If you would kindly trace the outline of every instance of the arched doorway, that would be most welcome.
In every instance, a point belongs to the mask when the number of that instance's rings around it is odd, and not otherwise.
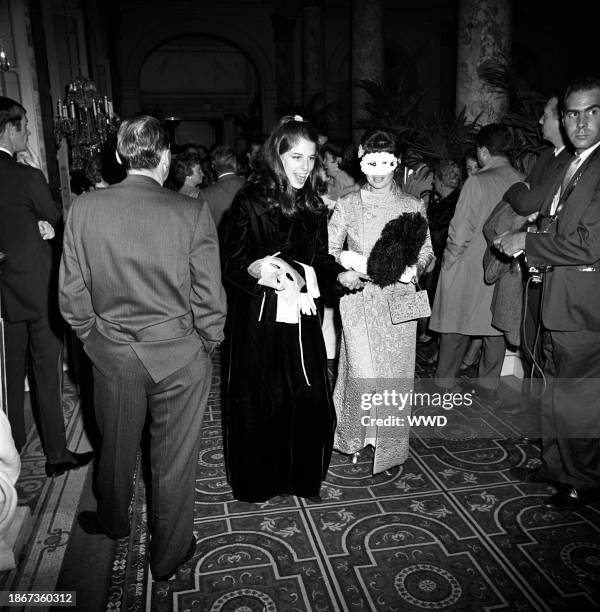
[[[209,147],[214,144],[225,144],[241,149],[246,145],[244,135],[234,118],[242,115],[247,121],[251,109],[255,109],[256,121],[260,123],[260,78],[255,66],[245,54],[232,44],[218,38],[205,35],[187,35],[174,38],[157,46],[146,58],[141,67],[139,79],[141,108],[143,112],[163,118],[174,116],[180,119],[175,132],[175,144],[194,142]]]

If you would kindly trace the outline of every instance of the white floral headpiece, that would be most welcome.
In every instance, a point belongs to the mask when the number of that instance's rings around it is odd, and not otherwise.
[[[358,150],[357,154],[359,159],[363,157],[365,153],[365,152],[363,147],[361,143],[358,148]]]
[[[293,119],[298,122],[303,122],[304,120],[302,116],[298,115],[294,115]]]

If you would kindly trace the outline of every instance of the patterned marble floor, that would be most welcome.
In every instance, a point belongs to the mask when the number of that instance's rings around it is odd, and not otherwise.
[[[553,491],[547,486],[514,482],[508,471],[511,466],[534,460],[537,450],[530,443],[520,441],[508,419],[478,401],[463,415],[463,427],[440,432],[439,438],[413,436],[409,460],[402,466],[376,476],[371,475],[372,455],[367,450],[356,463],[336,452],[321,492],[321,504],[294,497],[279,497],[262,504],[241,503],[232,499],[224,471],[219,404],[220,380],[215,373],[210,401],[213,417],[204,428],[197,480],[195,534],[199,542],[195,558],[168,583],[153,583],[147,579],[130,582],[123,598],[109,603],[133,610],[195,610],[203,612],[280,612],[462,610],[551,611],[600,609],[600,505],[569,514],[546,510],[539,501]],[[145,567],[145,530],[140,526],[140,550],[128,559],[129,567]],[[469,431],[480,431],[482,420],[498,437],[469,436]],[[424,357],[420,359],[421,375],[427,375]]]
[[[478,401],[461,415],[461,426],[439,431],[439,437],[413,435],[409,460],[402,466],[372,477],[370,452],[364,452],[356,463],[336,452],[318,504],[295,497],[278,497],[260,505],[234,501],[225,477],[220,418],[220,380],[216,366],[209,401],[212,413],[206,417],[198,468],[195,529],[198,545],[195,557],[169,582],[153,583],[148,572],[144,485],[139,475],[136,484],[132,536],[117,543],[114,559],[97,560],[111,565],[110,584],[100,610],[127,610],[223,612],[299,612],[456,610],[461,611],[600,611],[600,504],[573,513],[546,510],[539,501],[553,490],[544,485],[516,483],[507,470],[514,465],[535,461],[537,451],[534,445],[520,440],[510,417]],[[51,588],[61,562],[60,551],[64,552],[74,517],[73,499],[82,483],[70,478],[85,476],[81,471],[61,481],[29,480],[25,471],[19,484],[20,495],[27,497],[29,490],[37,526],[23,569],[0,577],[0,588]],[[426,352],[419,357],[419,374],[427,376]],[[492,434],[488,438],[470,434],[481,429],[482,423]]]

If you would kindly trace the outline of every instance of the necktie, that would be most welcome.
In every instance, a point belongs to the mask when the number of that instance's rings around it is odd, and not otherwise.
[[[564,203],[561,203],[561,198],[576,172],[580,164],[581,160],[581,156],[575,156],[569,165],[563,177],[560,187],[555,194],[550,209],[550,215],[553,215],[559,212],[562,208]]]
[[[581,156],[575,156],[571,162],[563,178],[561,185],[561,191],[563,194],[565,190],[573,177],[579,166],[581,160]]]

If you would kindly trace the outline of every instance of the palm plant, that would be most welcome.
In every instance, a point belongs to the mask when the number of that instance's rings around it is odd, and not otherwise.
[[[457,116],[448,109],[425,118],[421,113],[418,105],[426,94],[426,89],[410,90],[406,85],[408,72],[404,71],[391,85],[384,85],[371,81],[359,81],[356,85],[364,90],[370,98],[363,107],[371,116],[367,119],[359,121],[359,126],[369,128],[385,126],[394,130],[405,147],[404,163],[412,166],[423,162],[432,167],[442,161],[455,161],[461,163],[465,155],[474,145],[473,137],[477,129],[476,121],[468,121],[464,108]]]
[[[507,95],[509,103],[508,110],[502,119],[503,123],[512,129],[515,143],[513,154],[514,161],[521,169],[525,169],[532,156],[537,156],[544,146],[539,129],[538,121],[545,102],[545,97],[532,88],[510,64],[504,57],[499,60],[488,60],[481,65],[478,70],[479,75],[493,91]]]
[[[419,103],[426,93],[425,89],[411,91],[406,85],[408,72],[404,71],[399,77],[389,84],[384,84],[368,80],[359,80],[355,85],[366,92],[369,97],[363,108],[371,117],[358,121],[358,126],[366,129],[384,126],[394,130],[402,140],[406,139],[414,129],[411,118],[416,112]]]
[[[442,161],[454,161],[461,163],[468,152],[473,149],[475,145],[474,136],[477,130],[477,119],[468,121],[464,107],[457,116],[447,109],[426,118],[422,116],[410,118],[411,131],[408,135],[407,143],[409,155],[407,162],[423,161],[431,167]]]

